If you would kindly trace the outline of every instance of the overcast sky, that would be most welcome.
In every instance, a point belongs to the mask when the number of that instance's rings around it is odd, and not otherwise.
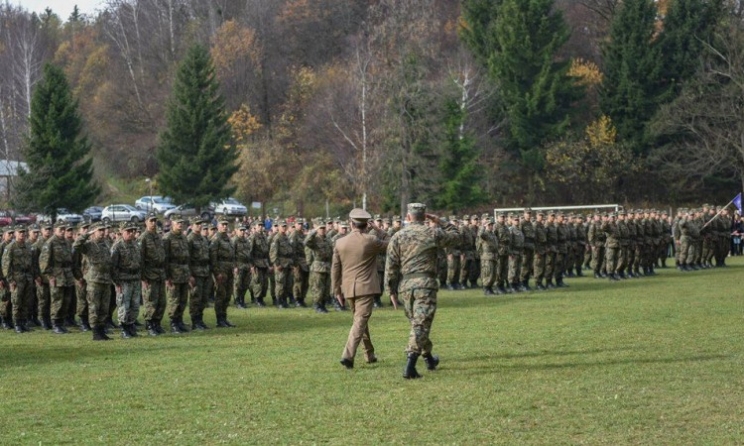
[[[31,12],[41,13],[48,7],[52,9],[63,21],[67,20],[75,5],[78,5],[80,12],[84,14],[93,15],[97,9],[100,9],[104,0],[11,0],[12,4],[20,5]]]

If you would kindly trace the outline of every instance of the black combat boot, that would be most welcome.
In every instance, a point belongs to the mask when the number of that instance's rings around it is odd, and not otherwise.
[[[165,334],[166,332],[164,328],[162,327],[161,322],[160,320],[153,320],[152,322],[154,325],[154,327],[158,334]]]
[[[428,370],[432,371],[436,370],[437,367],[440,361],[438,356],[433,355],[430,353],[422,355],[425,361]]]
[[[204,330],[211,329],[204,323],[203,319],[203,315],[199,315],[201,316],[198,316],[198,322],[197,322],[199,329]]]
[[[416,368],[416,364],[419,357],[419,353],[409,353],[407,357],[407,362],[403,374],[403,378],[408,379],[415,379],[423,377],[417,372]]]
[[[146,328],[149,336],[158,336],[159,334],[160,333],[156,330],[155,325],[153,321],[146,321]]]
[[[2,325],[1,323],[2,328],[6,330],[10,330],[13,329],[12,325],[7,318],[3,318],[2,321]]]
[[[555,288],[555,284],[554,286],[552,279],[548,279],[547,281],[546,288],[549,289]]]
[[[103,341],[107,339],[107,337],[104,332],[103,327],[104,326],[97,326],[92,329],[92,340],[95,341]]]
[[[50,319],[48,318],[42,318],[42,323],[41,328],[44,330],[51,330],[52,328],[52,324]]]
[[[220,316],[216,318],[216,327],[219,328],[227,328],[227,326],[224,321],[224,318]]]
[[[381,296],[380,295],[376,295],[374,298],[373,308],[379,308],[383,307],[383,304],[381,300]]]
[[[560,288],[565,288],[570,287],[563,281],[563,277],[561,277],[557,279],[557,282],[556,286]]]
[[[266,305],[263,298],[258,298],[256,301],[256,305],[259,307],[265,307]]]
[[[170,325],[171,329],[171,332],[175,334],[179,334],[183,333],[180,329],[176,319],[171,319]]]
[[[353,369],[354,365],[354,361],[349,359],[344,358],[340,360],[340,364],[344,366],[347,369]]]
[[[546,288],[542,285],[542,281],[537,281],[536,285],[536,289],[539,290],[545,290]]]
[[[328,313],[328,311],[323,304],[322,304],[319,303],[314,305],[314,310],[318,313],[324,314]]]
[[[121,326],[122,328],[121,333],[121,337],[124,339],[128,339],[132,338],[132,336],[129,330],[129,325],[127,324],[122,323]]]
[[[183,317],[182,316],[177,319],[177,321],[178,327],[181,332],[185,333],[189,332],[189,329],[183,321]]]
[[[134,323],[135,327],[141,327],[144,325],[136,319],[135,319]]]
[[[223,322],[225,326],[225,327],[232,328],[236,327],[236,325],[232,324],[227,318],[227,316],[224,316],[223,318]]]
[[[297,298],[296,301],[295,306],[299,308],[307,308],[307,306],[304,301],[304,298]]]
[[[79,328],[81,331],[86,332],[91,330],[91,328],[89,324],[89,320],[87,316],[83,317],[81,317]]]
[[[56,319],[58,320],[54,320],[53,328],[53,332],[56,334],[66,334],[70,332],[64,327],[63,319]]]
[[[38,317],[34,316],[30,321],[31,323],[37,327],[41,327],[42,326],[42,322],[41,321]]]
[[[484,294],[485,296],[489,296],[494,294],[492,290],[490,288],[486,287],[484,287]]]
[[[20,334],[26,332],[25,323],[23,320],[19,319],[18,318],[15,322],[15,332]]]
[[[66,326],[74,327],[78,325],[77,324],[75,318],[76,317],[67,317],[64,321]]]
[[[529,286],[529,279],[522,281],[522,285],[523,291],[531,291],[531,289]]]
[[[131,324],[127,324],[128,328],[128,331],[131,337],[138,337],[139,335],[137,331],[137,329],[134,323],[129,323]]]

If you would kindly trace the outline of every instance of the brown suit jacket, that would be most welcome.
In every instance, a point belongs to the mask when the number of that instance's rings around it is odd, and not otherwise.
[[[334,295],[342,295],[346,298],[381,294],[381,287],[377,270],[377,255],[385,251],[388,244],[387,238],[381,238],[377,236],[385,237],[380,231],[371,231],[371,233],[363,233],[358,230],[353,231],[337,241],[333,253],[331,276],[331,285]]]

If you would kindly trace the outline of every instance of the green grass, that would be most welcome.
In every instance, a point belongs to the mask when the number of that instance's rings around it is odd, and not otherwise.
[[[403,314],[388,307],[374,312],[370,328],[380,363],[367,365],[359,351],[355,370],[347,371],[337,364],[351,323],[349,313],[317,314],[309,310],[230,309],[230,318],[239,328],[98,343],[90,342],[90,333],[59,336],[39,331],[26,335],[0,331],[0,444],[545,444],[650,444],[744,444],[744,395],[742,259],[729,260],[730,268],[687,273],[666,269],[654,277],[613,284],[589,278],[569,279],[570,289],[487,298],[478,291],[442,292],[432,338],[443,362],[435,373],[418,366],[425,378],[409,382],[401,378],[408,327]]]

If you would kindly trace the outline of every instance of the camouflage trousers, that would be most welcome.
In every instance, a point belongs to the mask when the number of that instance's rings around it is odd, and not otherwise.
[[[20,278],[20,277],[15,280],[15,286],[11,286],[11,292],[12,314],[14,320],[16,324],[27,319],[28,315],[28,303],[31,299],[32,285],[32,279],[29,277]]]
[[[268,268],[255,268],[255,273],[251,275],[251,282],[250,286],[252,291],[252,299],[254,298],[262,302],[267,293],[268,279]]]
[[[309,287],[309,272],[307,266],[296,266],[292,268],[292,277],[293,281],[292,290],[292,295],[299,301],[304,301],[307,295]]]
[[[534,272],[534,261],[535,251],[533,247],[524,247],[522,256],[522,260],[520,282],[526,282],[533,276]]]
[[[173,283],[171,287],[166,287],[167,304],[168,314],[169,318],[173,321],[177,321],[182,320],[183,315],[188,304],[189,286],[189,282],[185,282],[181,283]]]
[[[534,252],[533,266],[534,276],[536,284],[541,284],[545,277],[546,261],[546,253]]]
[[[695,264],[699,264],[701,262],[702,258],[702,240],[697,240],[695,243],[695,251],[694,262]]]
[[[592,263],[593,259],[593,253],[594,249],[588,245],[587,244],[587,249],[585,250],[584,259],[584,268],[591,268]]]
[[[629,273],[632,273],[633,269],[633,265],[635,260],[635,250],[636,252],[635,243],[633,242],[627,247],[626,260],[626,264],[624,270],[625,270]]]
[[[42,283],[42,286],[37,286],[36,290],[37,298],[37,309],[38,317],[44,319],[51,319],[51,298],[50,287],[48,283]]]
[[[93,282],[87,284],[87,295],[90,325],[94,327],[104,325],[109,315],[111,287],[110,283],[97,283]]]
[[[556,271],[556,267],[555,263],[556,259],[556,253],[552,251],[547,251],[545,255],[545,277],[548,283],[552,283],[552,281]]]
[[[234,277],[231,270],[227,273],[223,273],[221,278],[215,277],[214,281],[215,285],[215,301],[214,305],[216,318],[220,318],[227,317],[227,310],[233,288]]]
[[[12,308],[11,295],[7,284],[5,284],[5,288],[0,291],[0,316],[4,320],[10,322],[12,318]]]
[[[155,280],[145,280],[142,287],[142,294],[145,311],[145,320],[148,321],[160,322],[164,315],[166,308],[165,285],[164,280],[160,279]]]
[[[207,303],[212,280],[211,277],[194,277],[195,281],[194,286],[189,289],[189,313],[192,321],[203,318],[204,309],[206,308]]]
[[[272,268],[267,274],[268,288],[273,302],[276,300],[276,277],[275,268]]]
[[[435,315],[437,307],[437,290],[427,289],[414,289],[399,294],[398,298],[402,301],[406,315],[410,321],[411,327],[406,353],[431,354],[433,345],[430,339],[431,328]]]
[[[554,272],[553,276],[557,281],[561,280],[564,274],[565,270],[566,253],[560,251],[555,253],[554,262]]]
[[[249,267],[240,267],[234,280],[233,289],[234,299],[236,304],[241,301],[244,302],[245,296],[250,288],[251,280],[251,272]],[[251,296],[253,293],[251,289]]]
[[[683,236],[680,241],[680,255],[679,260],[682,265],[692,264],[696,255],[695,252],[695,245],[693,241],[688,237]]]
[[[274,276],[275,278],[275,292],[277,301],[286,303],[292,291],[292,273],[291,268],[284,268],[280,271],[275,268]]]
[[[642,244],[636,243],[633,247],[634,252],[633,257],[633,261],[631,267],[634,272],[640,272],[640,268],[642,259],[643,251]]]
[[[451,285],[460,284],[460,255],[447,255],[447,283]]]
[[[313,300],[313,304],[318,305],[323,305],[330,300],[330,273],[326,272],[321,272],[311,271],[309,277],[309,295]]]
[[[586,245],[577,245],[575,256],[575,260],[574,267],[577,272],[583,270],[585,262]]]
[[[628,260],[628,253],[629,245],[621,245],[618,251],[617,262],[615,272],[620,272],[624,271],[627,266]]]
[[[499,255],[497,260],[496,269],[496,280],[497,286],[504,286],[507,282],[508,278],[509,264],[509,255]]]
[[[477,286],[478,279],[480,278],[481,270],[481,262],[480,258],[474,258],[472,261],[470,270],[469,281],[473,287]]]
[[[605,247],[605,255],[606,269],[608,274],[614,274],[617,268],[618,260],[619,253],[620,249],[619,247]]]
[[[76,283],[74,290],[67,305],[68,309],[65,311],[76,313],[79,318],[88,318],[89,308],[88,309],[87,290],[87,282],[83,280],[81,283]]]
[[[142,288],[139,280],[126,280],[121,282],[120,287],[120,291],[117,291],[116,297],[117,315],[119,323],[126,324],[133,324],[138,317],[141,297],[141,292]]]
[[[446,255],[438,258],[437,275],[439,279],[439,283],[440,287],[444,286],[447,282],[447,276],[448,272]]]
[[[483,288],[487,289],[492,287],[495,282],[496,278],[496,260],[492,258],[486,259],[481,258],[481,280]]]
[[[516,285],[519,281],[521,276],[522,257],[521,253],[509,255],[508,268],[508,283]]]
[[[374,295],[360,296],[346,299],[353,317],[353,323],[348,336],[346,344],[342,353],[342,358],[353,361],[359,344],[361,343],[364,353],[365,359],[370,360],[374,355],[374,348],[369,334],[368,321],[371,316],[374,303]]]
[[[595,274],[599,274],[606,271],[604,268],[605,264],[605,246],[592,246],[592,256],[591,267]]]
[[[71,304],[72,300],[76,298],[74,286],[49,286],[50,300],[50,315],[53,320],[61,321],[65,319],[69,313],[68,312],[69,307]],[[86,298],[86,303],[85,307],[87,308],[87,295]],[[84,316],[87,317],[87,312]]]
[[[460,272],[459,276],[461,285],[467,285],[467,283],[470,278],[471,274],[471,270],[473,267],[473,260],[472,255],[465,255],[464,258],[461,258],[460,265]]]

